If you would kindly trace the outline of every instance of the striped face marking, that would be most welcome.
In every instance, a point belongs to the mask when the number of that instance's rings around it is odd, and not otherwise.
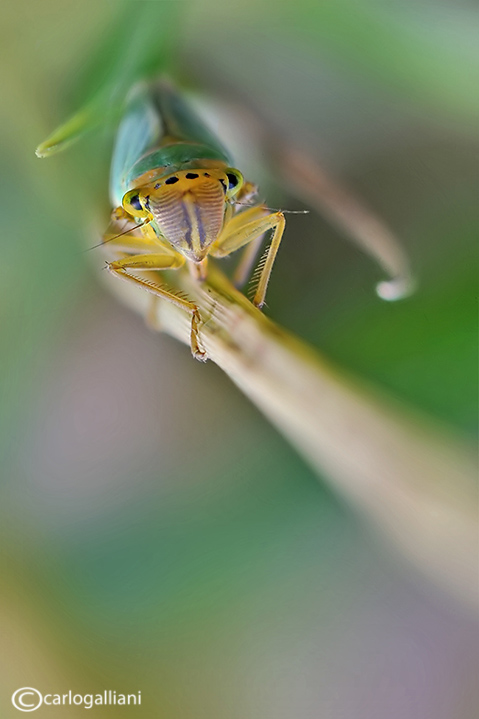
[[[159,185],[157,183],[152,190],[148,190],[149,198],[149,209],[161,233],[175,248],[192,261],[199,262],[207,255],[210,245],[216,240],[223,226],[225,203],[225,190],[219,179],[201,171],[181,171],[168,178]]]

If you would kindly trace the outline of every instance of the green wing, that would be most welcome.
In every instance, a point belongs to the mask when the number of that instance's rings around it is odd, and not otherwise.
[[[189,162],[203,158],[219,160],[231,165],[229,155],[216,137],[202,121],[180,92],[164,78],[148,85],[144,83],[136,88],[131,95],[118,131],[111,167],[110,196],[114,207],[120,206],[122,198],[131,187],[133,181],[146,172],[164,167],[175,168],[186,167]]]
[[[127,180],[129,172],[138,159],[149,150],[158,145],[160,138],[163,133],[163,124],[159,112],[152,99],[151,93],[145,82],[134,87],[128,98],[125,112],[119,126],[112,157],[110,180],[110,197],[114,208],[120,206],[123,196],[128,189]]]
[[[152,99],[158,109],[164,124],[164,133],[179,141],[205,145],[214,150],[216,154],[227,157],[228,153],[215,135],[203,122],[178,89],[167,80],[162,78],[151,86]]]

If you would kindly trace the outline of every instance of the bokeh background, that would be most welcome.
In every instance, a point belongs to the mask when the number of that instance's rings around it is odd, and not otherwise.
[[[112,134],[104,127],[64,154],[40,163],[33,148],[125,57],[124,80],[137,53],[169,42],[177,76],[194,90],[205,92],[215,107],[236,97],[248,100],[288,136],[302,139],[317,158],[379,213],[407,245],[420,288],[412,298],[392,305],[379,301],[372,290],[380,275],[373,263],[317,215],[291,215],[269,291],[269,314],[344,368],[421,411],[450,432],[472,442],[476,428],[476,291],[478,66],[476,7],[468,2],[343,0],[146,2],[41,1],[3,4],[1,39],[2,260],[0,264],[1,433],[2,717],[18,717],[9,700],[14,689],[29,685],[45,692],[143,692],[143,707],[121,709],[130,716],[183,719],[468,719],[477,716],[478,627],[470,612],[402,560],[318,478],[214,365],[194,362],[185,348],[166,336],[156,336],[103,289],[83,252],[97,217],[108,217],[107,183]],[[271,202],[298,209],[302,205],[285,196],[261,153],[244,142],[244,168],[265,187]],[[56,709],[62,717],[83,716],[83,707]],[[93,716],[117,716],[119,708],[90,709]],[[42,707],[35,716],[53,716],[56,710]]]

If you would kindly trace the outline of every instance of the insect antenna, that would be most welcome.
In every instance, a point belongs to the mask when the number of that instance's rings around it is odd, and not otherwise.
[[[283,213],[284,214],[308,214],[312,211],[305,209],[307,210],[288,210],[277,208],[267,208],[273,211],[278,211]]]
[[[309,214],[311,211],[307,209],[303,210],[290,210],[279,208],[273,208],[265,205],[265,209],[272,212],[281,212],[284,214]],[[257,206],[257,202],[236,202],[235,205],[250,207]]]
[[[150,220],[147,221],[136,225],[137,226],[130,227],[122,232],[112,237],[86,249],[81,252],[84,253],[97,248],[101,247],[106,244],[117,239],[122,236],[127,234],[137,229],[149,224],[152,221]]]

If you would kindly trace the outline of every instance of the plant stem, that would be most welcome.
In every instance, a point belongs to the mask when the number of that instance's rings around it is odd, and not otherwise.
[[[209,359],[216,363],[292,444],[314,470],[364,516],[375,530],[381,530],[419,570],[469,605],[475,604],[477,591],[477,571],[473,550],[477,537],[475,518],[474,471],[467,449],[442,430],[336,369],[318,353],[276,325],[250,303],[217,268],[211,265],[207,282],[200,285],[185,270],[170,274],[175,287],[186,293],[199,307],[204,321],[200,334]],[[190,316],[166,301],[155,300],[153,319],[161,330],[190,345]],[[152,318],[152,295],[108,275],[106,279],[110,289],[132,308]]]

